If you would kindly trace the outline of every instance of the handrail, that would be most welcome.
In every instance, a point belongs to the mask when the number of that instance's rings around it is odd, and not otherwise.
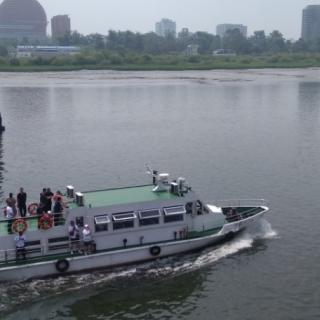
[[[217,200],[209,201],[205,202],[209,205],[212,205],[223,208],[242,207],[266,207],[268,206],[268,202],[264,199],[229,199],[225,200]]]
[[[27,220],[39,219],[42,215],[28,215],[24,217],[18,215],[10,219],[4,218],[0,218],[0,223],[2,222],[6,222],[12,220],[20,219]],[[67,214],[67,210],[65,210],[60,213],[64,218]],[[51,212],[50,214],[48,213],[46,214],[52,215],[50,216],[54,217],[55,213]]]
[[[229,222],[233,222],[242,220],[248,218],[264,211],[263,210],[261,207],[255,207],[257,208],[252,208],[243,212],[239,213],[234,212],[233,214],[231,211],[231,214],[226,213],[226,220]]]
[[[35,215],[36,216],[21,217],[17,216],[12,219],[1,219],[0,221],[0,225],[2,226],[6,226],[1,230],[0,234],[0,238],[2,236],[12,235],[13,233],[7,231],[7,228],[9,228],[9,224],[13,225],[16,220],[24,220],[27,224],[27,231],[36,231],[40,229],[41,228],[39,224],[41,220],[41,216]],[[53,223],[52,228],[58,227],[60,226],[64,226],[66,222],[66,212],[62,212],[62,216],[55,216],[55,214],[51,214],[51,218]]]
[[[33,246],[25,246],[26,261],[34,261],[34,259],[38,259],[42,257],[51,256],[54,254],[54,251],[59,251],[63,249],[64,253],[71,254],[75,253],[76,254],[84,254],[86,250],[83,245],[83,240],[72,241],[69,239],[68,241],[64,241],[54,244],[46,244],[47,249],[45,251],[45,245],[42,244]],[[5,265],[9,263],[20,261],[22,259],[17,259],[16,253],[16,249],[8,249],[4,250],[0,250],[0,269],[1,265]],[[59,246],[66,244],[65,248],[64,246],[59,248]],[[28,255],[33,254],[32,257]],[[35,252],[34,250],[40,250]],[[53,247],[57,246],[57,248]]]

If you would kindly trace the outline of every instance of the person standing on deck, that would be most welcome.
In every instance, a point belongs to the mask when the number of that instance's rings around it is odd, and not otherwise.
[[[91,253],[91,249],[92,239],[91,231],[88,225],[89,224],[85,224],[85,225],[82,231],[82,235],[84,248],[84,253],[86,254]]]
[[[47,200],[46,195],[45,195],[47,190],[45,189],[47,188],[43,188],[42,192],[40,194],[40,205],[41,203],[44,209],[44,211],[47,205]]]
[[[70,220],[70,224],[68,228],[68,231],[70,243],[71,254],[75,253],[74,252],[79,250],[79,229],[76,223],[72,220],[71,222]]]
[[[12,234],[13,233],[12,229],[12,225],[14,217],[14,212],[11,206],[7,205],[7,206],[5,210],[5,216],[8,221],[7,224],[7,230],[8,234]]]
[[[54,224],[55,226],[64,224],[63,223],[63,216],[62,212],[63,212],[62,198],[60,196],[56,201],[53,208],[54,220]]]
[[[17,195],[17,201],[19,212],[22,218],[26,216],[27,209],[26,208],[27,194],[25,193],[23,188],[21,186],[20,191]]]
[[[52,199],[54,195],[52,192],[50,188],[47,188],[45,193],[46,201],[46,212],[51,211],[52,209]]]
[[[16,246],[16,260],[18,260],[22,255],[22,257],[25,261],[26,258],[25,245],[26,238],[22,231],[20,231],[18,235],[14,238]]]
[[[12,208],[14,216],[16,216],[17,212],[16,205],[16,200],[13,196],[13,193],[9,193],[9,197],[6,200],[7,205]]]

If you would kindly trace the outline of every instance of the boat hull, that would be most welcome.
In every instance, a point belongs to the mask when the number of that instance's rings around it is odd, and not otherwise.
[[[23,281],[35,278],[41,278],[49,276],[56,276],[70,273],[83,272],[81,271],[125,265],[162,258],[179,254],[198,250],[215,244],[227,239],[232,235],[238,233],[261,218],[267,209],[255,215],[239,221],[225,224],[219,232],[205,236],[191,239],[179,240],[168,242],[144,245],[132,248],[125,248],[118,250],[97,253],[89,255],[76,256],[65,258],[67,266],[66,270],[62,272],[57,269],[57,260],[53,260],[7,267],[0,268],[0,281]]]

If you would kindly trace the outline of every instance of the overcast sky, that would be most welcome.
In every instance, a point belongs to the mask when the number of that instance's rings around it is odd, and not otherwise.
[[[264,30],[268,33],[274,30],[280,30],[287,39],[299,39],[301,31],[302,9],[309,4],[320,4],[320,1],[309,0],[39,0],[47,12],[48,20],[53,16],[59,14],[68,14],[71,19],[72,29],[85,34],[96,32],[106,34],[110,29],[117,30],[128,30],[142,32],[154,31],[154,24],[162,18],[168,18],[177,22],[177,32],[183,27],[188,27],[190,31],[206,31],[215,34],[215,26],[220,23],[240,23],[248,26],[249,35],[256,30]]]

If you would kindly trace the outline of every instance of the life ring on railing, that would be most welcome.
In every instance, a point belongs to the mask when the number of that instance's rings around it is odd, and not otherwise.
[[[69,269],[69,265],[70,265],[68,260],[64,259],[60,259],[62,260],[58,260],[55,264],[55,266],[57,270],[58,271],[62,273],[67,271]]]
[[[37,210],[39,206],[37,203],[31,203],[30,205],[29,203],[27,210],[29,214],[33,216],[37,215]]]
[[[161,248],[158,246],[152,246],[154,247],[150,247],[150,254],[154,256],[156,256],[160,254],[161,252]]]
[[[12,227],[12,231],[16,233],[20,233],[20,232],[24,233],[27,229],[28,227],[27,222],[23,219],[17,219],[13,222]]]
[[[39,223],[39,228],[43,230],[48,230],[53,227],[54,220],[53,219],[49,214],[45,214],[40,218]]]

